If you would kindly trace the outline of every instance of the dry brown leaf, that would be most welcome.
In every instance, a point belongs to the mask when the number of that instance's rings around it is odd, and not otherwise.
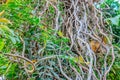
[[[97,41],[92,40],[90,43],[90,46],[92,50],[96,53],[98,50],[99,52],[100,45],[101,44]]]
[[[57,3],[57,0],[49,0],[52,2]]]

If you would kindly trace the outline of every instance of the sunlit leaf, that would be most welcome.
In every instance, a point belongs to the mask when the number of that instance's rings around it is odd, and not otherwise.
[[[58,34],[60,37],[64,37],[63,33],[60,31],[58,31]]]
[[[85,62],[86,65],[89,65],[91,63],[89,62]]]
[[[2,4],[6,4],[7,6],[8,3],[14,1],[12,0],[0,0],[0,1]]]
[[[4,12],[4,9],[1,13],[0,11],[0,16],[2,16]]]
[[[3,39],[0,39],[0,51],[3,49],[5,44]]]
[[[6,31],[11,32],[10,28],[4,25],[0,25],[0,27],[1,29]]]
[[[84,63],[85,62],[82,56],[77,56],[79,57],[75,57],[74,60],[76,63]]]
[[[6,3],[7,4],[11,1],[13,0],[6,0],[5,4]]]
[[[81,56],[77,56],[79,57],[75,57],[74,59],[76,63],[80,64],[84,64],[89,65],[89,62],[85,62],[84,58]]]
[[[11,23],[8,19],[4,18],[0,18],[0,24],[2,22],[3,23],[7,23],[11,24]]]
[[[78,56],[78,59],[81,64],[82,62],[83,64],[84,60],[82,56]]]

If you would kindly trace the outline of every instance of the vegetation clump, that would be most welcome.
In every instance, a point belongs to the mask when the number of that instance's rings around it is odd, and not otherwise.
[[[101,1],[97,0],[1,0],[0,3],[0,61],[0,75],[5,77],[8,80],[54,80],[52,79],[59,80],[99,80],[114,79],[119,80],[120,76],[119,75],[119,66],[120,66],[119,62],[120,42],[119,27],[120,10],[120,5],[118,1],[108,0]]]

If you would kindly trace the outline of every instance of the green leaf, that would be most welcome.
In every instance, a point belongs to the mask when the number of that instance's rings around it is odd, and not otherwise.
[[[13,44],[16,44],[16,40],[15,37],[9,36],[8,36],[11,40]]]
[[[10,28],[4,25],[0,25],[0,28],[5,31],[11,32]]]
[[[120,15],[118,15],[112,18],[108,18],[105,20],[110,20],[112,23],[113,24],[118,26],[119,25],[119,21]]]
[[[10,33],[8,34],[14,36],[14,32],[7,26],[4,25],[0,25],[0,30],[5,33]]]
[[[3,49],[5,44],[3,39],[0,39],[0,51]]]

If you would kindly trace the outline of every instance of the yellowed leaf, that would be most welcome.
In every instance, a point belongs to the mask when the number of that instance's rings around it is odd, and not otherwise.
[[[8,19],[4,18],[0,18],[0,22],[5,23],[7,23],[11,24],[11,23]]]
[[[31,61],[34,63],[36,63],[38,61],[35,59]]]
[[[0,0],[0,4],[7,5],[9,2],[13,2],[15,0]]]
[[[73,58],[74,61],[79,64],[84,64],[89,65],[89,62],[85,62],[84,58],[82,56],[78,56],[78,57]]]
[[[58,35],[63,38],[64,36],[62,32],[60,31],[58,31]]]
[[[80,63],[84,63],[84,60],[82,56],[78,56],[78,62]]]
[[[85,62],[86,65],[89,65],[91,63],[89,62]]]
[[[47,27],[45,26],[40,26],[40,29],[46,31],[47,31]]]
[[[108,41],[106,37],[103,37],[103,43],[106,44],[108,43]]]
[[[84,63],[84,60],[82,56],[77,56],[79,57],[75,57],[74,60],[76,63]]]
[[[0,11],[0,16],[2,16],[4,12],[4,9],[1,13]]]
[[[10,1],[11,0],[6,0],[5,4],[6,3],[7,5]]]
[[[33,63],[36,63],[38,61],[35,59],[30,61]],[[32,63],[26,62],[26,65],[30,65]]]

